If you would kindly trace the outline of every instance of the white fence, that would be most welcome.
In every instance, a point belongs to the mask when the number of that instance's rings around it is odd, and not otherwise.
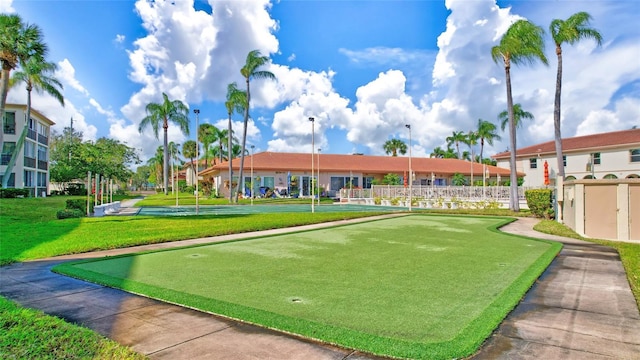
[[[413,185],[411,191],[411,197],[413,201],[428,200],[440,200],[449,201],[453,200],[472,201],[495,201],[503,203],[508,203],[510,198],[510,186],[431,186]],[[347,201],[363,199],[400,199],[404,200],[409,198],[409,188],[402,185],[373,185],[371,189],[340,189],[340,201]],[[526,202],[524,194],[526,190],[533,189],[535,187],[524,187],[520,186],[518,189],[519,202]]]

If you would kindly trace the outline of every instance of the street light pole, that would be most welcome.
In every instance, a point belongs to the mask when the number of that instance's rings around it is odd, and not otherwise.
[[[195,133],[196,141],[196,161],[194,165],[195,167],[195,188],[196,210],[196,215],[200,214],[199,213],[199,202],[198,173],[199,151],[198,126],[199,128],[199,116],[200,110],[198,109],[194,109],[194,112],[196,116],[196,129]]]
[[[413,210],[412,209],[412,185],[413,181],[412,166],[412,160],[411,149],[412,145],[411,132],[411,125],[406,123],[405,127],[408,128],[409,132],[409,211]]]
[[[253,206],[254,192],[254,179],[253,158],[255,145],[251,145],[251,180],[250,184],[251,188],[250,190],[251,202],[251,206]]]
[[[317,170],[317,174],[318,174],[317,178],[318,190],[318,207],[320,204],[320,182],[319,184],[320,178],[320,153],[322,149],[320,147],[318,150]]]
[[[314,146],[315,148],[314,139],[314,124],[315,120],[314,117],[309,117],[309,121],[311,122],[312,126],[312,141],[311,162],[311,175],[310,179],[311,191],[311,205],[312,213],[316,212],[315,211],[314,205],[315,203],[313,185],[314,165]]]

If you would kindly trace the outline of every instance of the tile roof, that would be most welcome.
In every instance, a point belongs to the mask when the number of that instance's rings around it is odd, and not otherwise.
[[[50,119],[40,112],[32,107],[31,107],[30,111],[42,120],[49,124],[49,125],[53,125],[56,123]],[[5,111],[10,110],[16,109],[20,109],[26,113],[27,105],[23,104],[21,104],[5,103]]]
[[[322,172],[347,173],[351,171],[359,173],[373,174],[402,173],[408,170],[408,157],[331,154],[314,154],[314,170],[318,165],[318,155],[320,160],[320,168]],[[311,153],[304,153],[261,152],[253,155],[253,171],[287,171],[298,172],[311,170]],[[442,175],[452,175],[456,173],[469,174],[471,169],[471,162],[455,159],[412,157],[412,170],[417,173],[432,173]],[[200,172],[201,175],[228,170],[228,162],[223,162]],[[487,165],[490,175],[508,176],[510,172],[508,169]],[[481,174],[483,170],[483,164],[473,163],[474,174]],[[245,156],[245,172],[249,170],[251,162],[251,156]],[[238,170],[241,159],[237,158],[232,161],[233,169]]]
[[[640,129],[627,130],[596,134],[562,139],[563,153],[584,150],[597,149],[601,149],[609,147],[615,147],[623,145],[632,145],[637,144],[640,148]],[[517,157],[523,156],[536,155],[555,154],[555,140],[550,141],[518,149],[516,152]],[[491,156],[496,159],[508,158],[511,152],[502,152]]]

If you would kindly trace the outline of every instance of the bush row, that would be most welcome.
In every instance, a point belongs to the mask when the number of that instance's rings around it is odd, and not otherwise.
[[[10,198],[25,197],[29,197],[30,193],[29,189],[4,188],[0,188],[0,198]]]

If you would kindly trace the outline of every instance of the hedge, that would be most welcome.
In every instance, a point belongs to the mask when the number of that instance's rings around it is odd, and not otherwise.
[[[525,191],[525,196],[527,203],[528,207],[532,213],[537,217],[543,217],[548,218],[553,217],[553,193],[551,189],[533,189]]]
[[[0,198],[10,198],[25,197],[29,197],[30,193],[29,189],[6,188],[0,188]]]

